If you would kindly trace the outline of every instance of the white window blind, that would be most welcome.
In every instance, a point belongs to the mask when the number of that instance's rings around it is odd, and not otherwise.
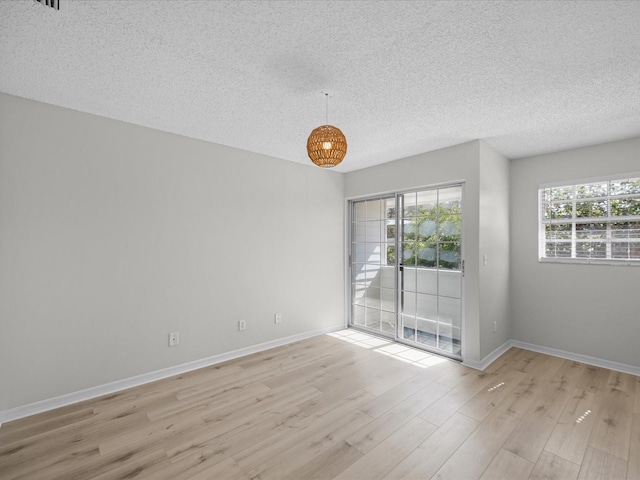
[[[614,178],[583,180],[560,185],[542,185],[539,189],[539,256],[540,260],[563,261],[582,263],[609,263],[640,264],[640,173]]]

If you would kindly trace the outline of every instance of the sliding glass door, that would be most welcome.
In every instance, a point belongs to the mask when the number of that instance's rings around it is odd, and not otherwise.
[[[378,334],[394,337],[396,330],[396,263],[395,256],[396,242],[395,233],[396,211],[396,201],[395,196],[352,202],[351,243],[352,312],[352,324]]]
[[[399,293],[398,312],[399,323],[398,338],[454,357],[461,357],[462,268],[461,248],[462,202],[462,186],[458,186],[419,191],[398,195],[401,214],[399,238],[401,254],[398,264],[398,289]]]
[[[351,248],[350,253],[351,285],[351,325],[438,353],[461,359],[462,339],[462,285],[463,273],[462,246],[462,184],[400,193],[395,195],[351,202]]]

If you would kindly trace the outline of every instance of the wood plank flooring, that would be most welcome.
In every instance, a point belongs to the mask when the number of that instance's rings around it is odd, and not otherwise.
[[[32,479],[61,480],[153,479],[306,480],[316,479],[367,480],[435,479],[464,480],[579,480],[583,479],[640,480],[640,378],[634,376],[514,348],[481,373],[448,360],[352,330],[345,330],[288,345],[103,397],[3,424],[0,430],[0,478],[4,480]]]

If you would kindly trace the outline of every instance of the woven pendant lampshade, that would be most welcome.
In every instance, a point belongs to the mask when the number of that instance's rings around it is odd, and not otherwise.
[[[308,154],[313,163],[322,168],[330,168],[340,164],[347,152],[347,144],[346,139],[341,130],[336,127],[329,125],[323,125],[314,129],[309,136],[307,143],[307,148]]]
[[[307,149],[308,155],[314,164],[322,168],[331,168],[341,163],[347,152],[347,146],[346,137],[339,128],[326,124],[313,129],[307,141]],[[328,98],[329,94],[325,92],[326,100],[326,115],[328,124]]]

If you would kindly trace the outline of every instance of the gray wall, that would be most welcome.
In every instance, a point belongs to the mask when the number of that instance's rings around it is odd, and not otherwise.
[[[343,175],[333,172],[208,143],[0,94],[0,386],[0,410],[18,406],[268,341],[344,324],[343,236],[344,228]],[[182,344],[176,348],[167,347],[167,333],[179,330]],[[236,331],[239,318],[248,321],[245,333]],[[273,313],[282,312],[283,323],[274,325]]]
[[[509,218],[509,173],[510,161],[483,142],[480,142],[480,174],[479,221],[480,235],[479,239],[480,269],[479,281],[480,335],[480,358],[484,358],[511,338],[511,323],[509,307],[509,251],[510,247]],[[488,256],[485,266],[483,259],[484,255]],[[496,328],[494,333],[494,321]]]
[[[346,174],[327,171],[0,94],[0,386],[0,411],[133,376],[294,335],[342,325],[345,319],[344,199],[459,181],[465,181],[465,361],[479,362],[509,338],[640,367],[637,343],[640,333],[640,268],[537,263],[537,187],[542,183],[640,170],[640,138],[510,162],[479,140]],[[181,346],[169,349],[166,334],[180,330]],[[247,319],[247,332],[237,332],[237,320]],[[282,312],[283,324],[274,325],[273,313]],[[488,266],[482,266],[482,254],[488,254]]]
[[[511,162],[510,182],[511,210],[511,303],[513,338],[520,341],[640,367],[640,267],[632,266],[569,265],[538,262],[538,214],[537,193],[538,185],[544,183],[640,171],[640,138],[627,140],[518,160]]]

